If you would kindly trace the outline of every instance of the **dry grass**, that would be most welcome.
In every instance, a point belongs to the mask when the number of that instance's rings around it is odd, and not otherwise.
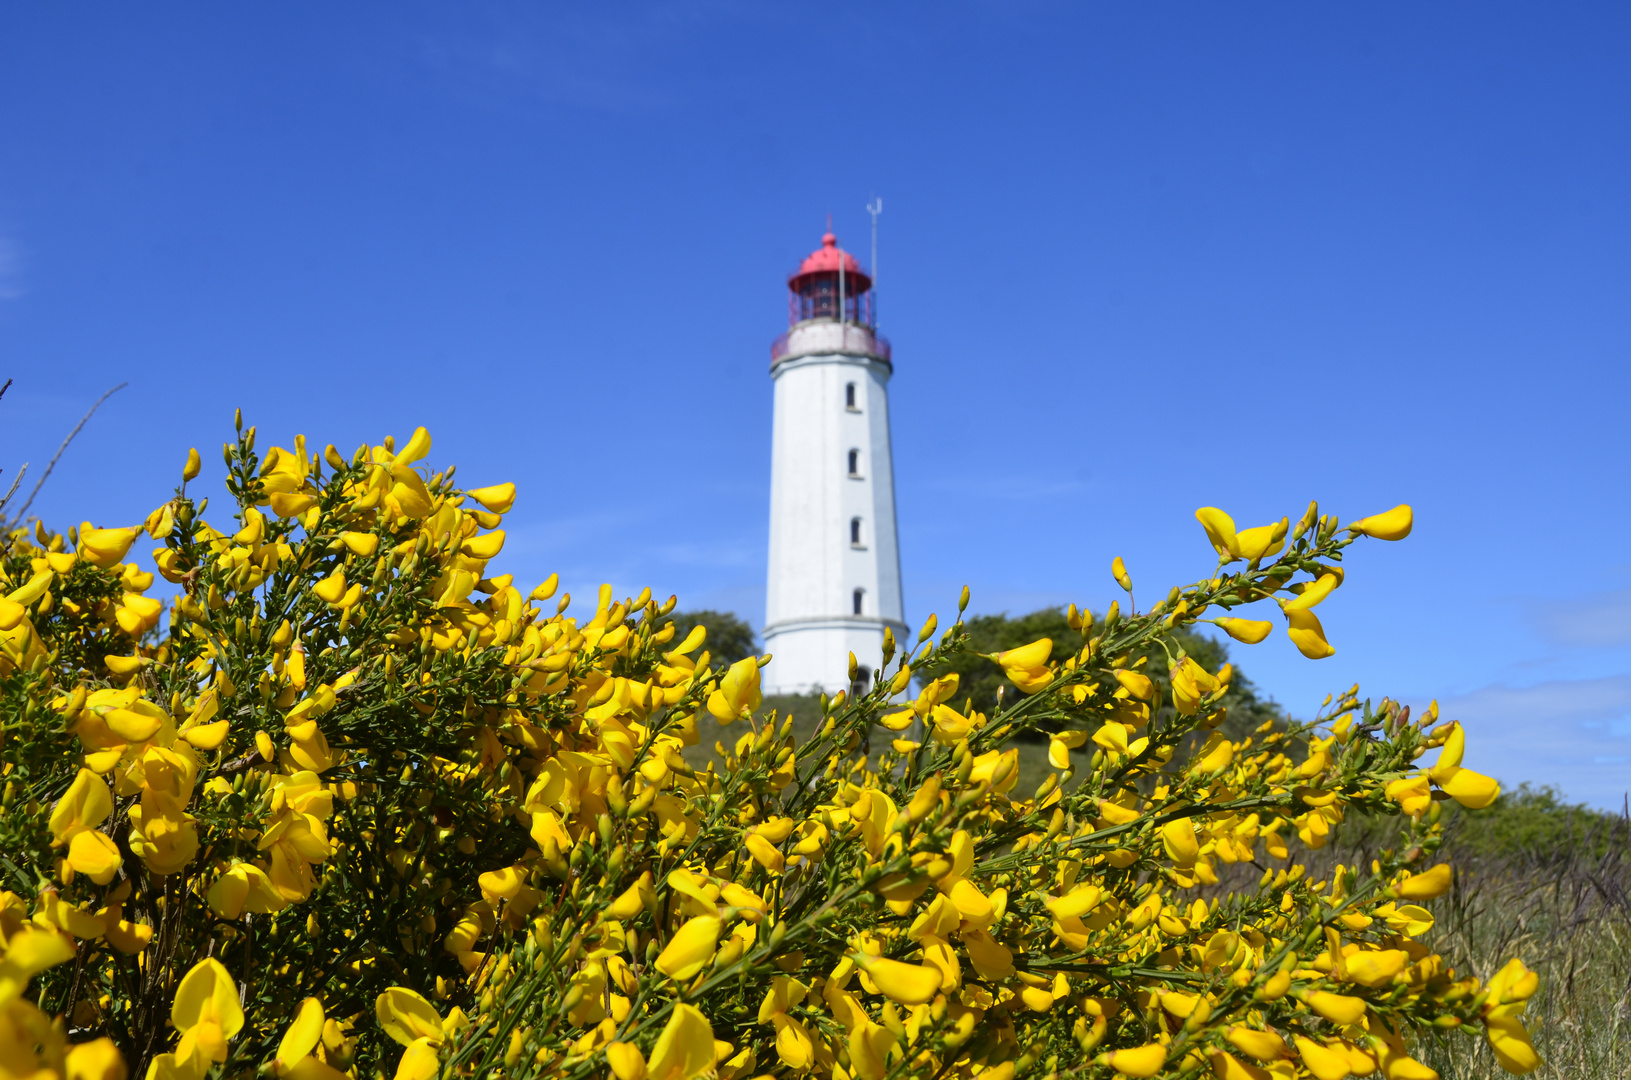
[[[1544,1063],[1532,1076],[1576,1080],[1631,1080],[1631,816],[1605,815],[1562,803],[1553,792],[1519,788],[1485,812],[1452,812],[1440,858],[1451,862],[1456,872],[1451,893],[1430,905],[1438,923],[1423,942],[1443,954],[1452,968],[1487,979],[1515,956],[1541,975],[1540,989],[1531,1000],[1525,1018]],[[1413,1052],[1446,1080],[1490,1080],[1506,1076],[1482,1036],[1451,1032],[1427,1036]],[[1308,855],[1311,870],[1328,873],[1336,862],[1365,866],[1380,848],[1394,846],[1397,819],[1377,821],[1349,820],[1333,845]]]
[[[1459,871],[1453,892],[1434,907],[1439,921],[1431,941],[1457,967],[1486,979],[1514,955],[1541,974],[1541,988],[1530,1004],[1526,1018],[1544,1064],[1535,1077],[1631,1078],[1631,818],[1597,817],[1595,823],[1572,841],[1475,855],[1457,855],[1454,835],[1446,850]],[[1435,1039],[1420,1055],[1447,1080],[1477,1080],[1504,1076],[1485,1043],[1464,1038]],[[1469,837],[1467,847],[1481,847]]]

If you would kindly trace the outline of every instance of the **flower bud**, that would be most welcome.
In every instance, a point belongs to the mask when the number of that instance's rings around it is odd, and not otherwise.
[[[1311,501],[1307,510],[1296,526],[1292,533],[1293,542],[1299,539],[1318,522],[1319,518],[1317,501]]]
[[[88,691],[86,687],[80,686],[75,688],[61,711],[61,715],[65,726],[70,725],[78,718],[84,706],[88,696]]]
[[[908,804],[906,811],[911,822],[915,824],[922,821],[939,803],[941,788],[941,774],[935,773],[926,780],[915,794]]]
[[[1121,557],[1117,556],[1112,559],[1112,573],[1118,585],[1130,594],[1132,593],[1132,584],[1124,563]]]

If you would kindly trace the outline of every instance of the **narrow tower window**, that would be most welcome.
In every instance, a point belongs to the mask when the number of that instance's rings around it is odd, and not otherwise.
[[[845,389],[845,405],[847,410],[854,411],[858,411],[856,385],[855,383],[847,383]]]
[[[850,449],[848,452],[848,473],[850,477],[860,477],[859,458],[859,449]]]
[[[853,615],[863,615],[864,590],[860,588],[853,589],[852,600]]]
[[[850,523],[850,541],[853,546],[858,547],[862,545],[862,519],[859,517],[853,517]]]

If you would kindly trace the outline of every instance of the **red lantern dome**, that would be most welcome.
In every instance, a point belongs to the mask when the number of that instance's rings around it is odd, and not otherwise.
[[[799,268],[788,280],[790,294],[789,325],[816,319],[824,319],[868,326],[873,324],[870,276],[863,272],[854,256],[838,247],[836,236],[829,231],[822,238],[822,246],[804,259]]]

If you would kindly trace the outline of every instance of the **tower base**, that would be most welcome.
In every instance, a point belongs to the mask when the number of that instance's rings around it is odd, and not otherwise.
[[[886,627],[892,627],[899,643],[907,632],[906,625],[866,616],[839,616],[815,619],[791,620],[763,628],[764,649],[774,657],[761,674],[762,693],[775,695],[830,694],[849,689],[848,655],[853,652],[864,671],[863,676],[869,684],[881,661],[883,635]]]

